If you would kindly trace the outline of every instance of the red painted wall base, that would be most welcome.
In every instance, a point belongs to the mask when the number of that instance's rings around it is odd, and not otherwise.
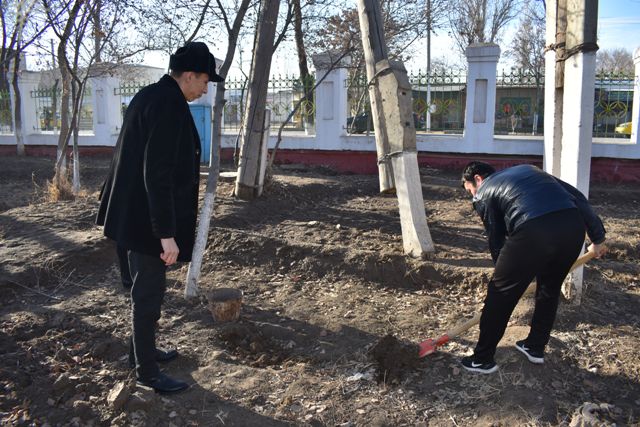
[[[323,166],[340,173],[363,174],[377,174],[376,152],[350,151],[290,150],[281,150],[277,154],[276,164],[300,164],[308,166]],[[499,169],[522,163],[529,163],[542,167],[542,156],[517,156],[479,155],[456,153],[437,153],[419,152],[418,157],[419,165],[442,169],[461,171],[468,162],[474,160],[486,161]],[[596,182],[617,183],[626,182],[631,183],[640,182],[640,160],[605,158],[593,158],[591,165],[591,181]],[[56,146],[26,146],[26,155],[31,156],[45,156],[54,157],[56,152]],[[81,147],[81,156],[110,156],[113,152],[113,147],[96,146],[98,147]],[[16,155],[15,146],[0,146],[0,155]],[[231,160],[233,156],[233,149],[222,149],[221,160]]]

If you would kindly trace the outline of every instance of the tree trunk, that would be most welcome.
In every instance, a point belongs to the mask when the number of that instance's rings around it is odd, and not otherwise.
[[[19,84],[19,72],[20,58],[18,54],[15,59],[13,72],[12,85],[14,93],[14,131],[16,138],[17,156],[24,156],[25,154],[24,136],[22,132],[21,98],[21,94]]]
[[[435,250],[427,224],[417,159],[416,138],[412,107],[412,89],[405,69],[402,63],[388,60],[386,43],[383,30],[378,0],[359,0],[358,5],[364,51],[367,67],[367,75],[380,165],[386,165],[388,171],[392,171],[393,187],[382,188],[383,180],[380,176],[381,191],[396,190],[398,201],[404,251],[408,256],[423,257]]]
[[[57,154],[55,172],[55,181],[56,185],[63,185],[67,178],[66,151],[68,145],[69,127],[69,107],[71,95],[70,93],[71,79],[70,74],[65,65],[60,65],[62,89],[61,93],[60,112],[60,131],[58,138]],[[54,124],[57,118],[53,116]],[[59,62],[64,62],[60,58]]]
[[[102,50],[102,42],[104,35],[102,27],[101,18],[102,0],[95,0],[95,2],[92,15],[94,32],[94,54],[95,62],[98,63],[102,62],[101,54]]]
[[[296,44],[300,77],[303,87],[303,93],[310,94],[305,102],[305,105],[314,105],[314,94],[312,90],[313,84],[312,77],[308,69],[306,50],[304,44],[304,40],[302,26],[302,14],[300,0],[293,0],[294,24],[294,36]],[[303,108],[302,115],[303,119],[306,124],[313,125],[315,116],[313,109],[307,108]]]
[[[69,39],[73,31],[73,25],[85,0],[76,0],[70,11],[64,30],[60,36],[60,41],[57,52],[58,66],[61,74],[62,88],[60,117],[61,115],[61,124],[57,150],[57,159],[54,171],[54,184],[61,192],[66,189],[67,183],[66,152],[70,138],[69,107],[70,102],[72,78],[68,61],[66,54],[66,50]],[[56,118],[54,114],[53,119],[55,123]]]
[[[192,254],[192,259],[188,269],[185,290],[185,298],[196,297],[198,288],[197,283],[199,278],[203,256],[206,246],[210,223],[215,203],[215,198],[220,167],[220,148],[222,121],[222,114],[225,102],[224,96],[225,90],[224,81],[217,85],[213,115],[211,149],[211,157],[207,180],[207,184],[199,219],[195,242]]]
[[[74,105],[72,117],[73,143],[73,152],[72,150],[73,166],[72,191],[74,195],[78,195],[80,188],[80,166],[78,142],[79,122],[79,110],[78,105],[81,105],[83,94],[82,86],[78,90],[78,85],[74,82],[72,85],[72,97],[74,101],[73,104]]]
[[[185,290],[185,299],[196,296],[198,287],[197,283],[200,273],[202,260],[206,246],[210,223],[215,203],[215,197],[219,172],[220,158],[220,146],[222,126],[222,117],[225,101],[224,97],[225,89],[224,81],[217,84],[216,93],[212,117],[211,144],[209,173],[202,207],[199,217],[195,243],[192,253],[192,260],[188,269]],[[229,30],[229,40],[225,60],[218,74],[222,77],[226,77],[233,60],[240,28],[249,5],[249,0],[242,0],[235,18],[233,26]]]
[[[235,189],[235,195],[241,199],[250,200],[256,197],[259,151],[261,143],[269,78],[278,13],[280,4],[280,0],[262,0],[260,15],[253,56],[252,66],[250,74],[248,99],[243,122],[243,136],[240,151],[240,158]]]
[[[380,192],[389,193],[395,191],[395,186],[392,167],[386,158],[390,152],[388,136],[382,122],[382,109],[377,107],[377,100],[375,94],[375,88],[371,81],[376,74],[376,64],[380,61],[388,58],[387,46],[384,40],[383,25],[379,3],[375,1],[365,0],[358,0],[360,26],[367,76],[369,83],[368,88],[375,134],[375,139],[377,148]]]

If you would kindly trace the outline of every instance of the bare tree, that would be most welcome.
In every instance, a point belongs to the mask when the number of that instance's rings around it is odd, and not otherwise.
[[[628,75],[632,77],[634,75],[635,69],[631,52],[623,48],[616,48],[612,49],[605,49],[597,51],[596,64],[597,62],[596,68],[599,73],[611,73]]]
[[[138,34],[139,42],[145,50],[157,50],[170,54],[185,43],[196,39],[205,40],[216,39],[219,33],[219,22],[224,19],[217,6],[219,2],[212,0],[150,0],[143,2],[132,2],[131,7],[132,18],[131,22]],[[224,2],[227,8],[232,9],[229,3],[237,5],[239,1]]]
[[[72,81],[69,62],[67,58],[67,46],[71,37],[76,19],[79,15],[85,0],[74,0],[73,3],[68,4],[69,8],[53,8],[54,4],[49,0],[42,0],[50,24],[52,28],[59,40],[57,51],[57,57],[62,85],[60,119],[61,117],[60,132],[58,143],[56,161],[54,172],[53,187],[56,191],[56,195],[65,196],[69,197],[67,173],[66,154],[66,149],[71,135],[69,119],[69,109],[72,87]],[[54,10],[59,10],[64,9],[64,13],[55,14]]]
[[[48,0],[42,0],[52,29],[58,38],[57,60],[62,86],[60,113],[61,123],[53,185],[56,196],[72,196],[68,192],[66,153],[72,136],[73,138],[73,161],[74,171],[71,192],[75,194],[80,190],[78,137],[79,123],[86,86],[89,78],[112,72],[124,59],[117,56],[119,51],[115,46],[119,45],[118,36],[121,32],[121,17],[126,15],[123,10],[127,2],[115,1],[105,3],[101,0],[76,0],[65,10],[53,9],[60,6]],[[95,66],[97,59],[102,60],[105,55],[114,62]],[[54,10],[58,10],[57,19]],[[95,37],[87,37],[91,33]]]
[[[2,26],[2,49],[0,53],[0,92],[8,90],[8,75],[11,63],[13,65],[11,82],[14,94],[13,103],[13,119],[15,127],[17,154],[21,156],[25,154],[24,139],[22,132],[22,122],[21,107],[22,101],[19,80],[21,65],[21,54],[25,48],[37,40],[48,27],[48,23],[40,13],[38,0],[15,0],[0,2],[0,22]]]
[[[411,49],[415,42],[422,39],[427,33],[427,18],[429,13],[424,2],[396,0],[381,0],[381,11],[390,59],[406,61],[412,54]],[[308,39],[309,50],[313,53],[319,53],[328,51],[335,52],[351,51],[354,68],[360,69],[364,61],[359,27],[358,12],[356,6],[351,6],[329,16],[323,19],[317,19],[313,25],[310,24]],[[431,16],[436,17],[436,1],[431,11]],[[434,19],[432,29],[436,28],[438,21]]]
[[[520,8],[520,0],[452,0],[450,6],[449,21],[453,36],[460,50],[464,52],[467,46],[473,43],[498,43],[503,28],[518,15]]]

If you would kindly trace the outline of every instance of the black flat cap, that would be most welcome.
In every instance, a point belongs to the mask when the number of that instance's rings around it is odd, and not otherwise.
[[[207,73],[209,77],[209,81],[216,82],[221,82],[225,80],[216,73],[215,60],[213,56],[210,52],[206,44],[202,42],[189,42],[177,49],[175,53],[170,56],[169,69],[177,71],[190,71],[194,72]]]

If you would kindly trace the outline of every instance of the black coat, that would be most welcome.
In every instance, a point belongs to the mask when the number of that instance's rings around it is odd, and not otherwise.
[[[493,260],[496,261],[507,236],[514,234],[518,228],[528,221],[546,214],[567,209],[578,209],[581,215],[590,240],[594,243],[604,242],[606,233],[601,219],[596,215],[588,201],[581,192],[567,183],[531,165],[518,165],[489,175],[481,184],[473,200],[474,207],[482,220],[488,236],[490,249]]]
[[[154,256],[159,256],[162,251],[160,239],[174,237],[179,249],[178,261],[190,261],[194,242],[198,200],[200,143],[196,128],[187,103],[177,83],[172,77],[165,75],[156,83],[143,88],[132,100],[126,112],[107,179],[103,187],[96,223],[104,226],[104,234],[118,243],[121,247]]]

